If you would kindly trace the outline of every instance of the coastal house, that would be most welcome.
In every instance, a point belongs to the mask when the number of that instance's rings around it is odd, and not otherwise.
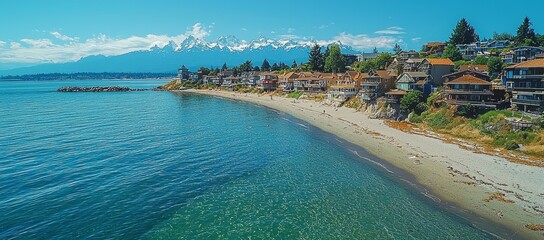
[[[494,99],[494,95],[492,91],[492,83],[485,79],[480,78],[470,74],[466,74],[445,83],[445,100],[448,104],[455,105],[468,105],[468,104],[482,108],[496,108],[498,102]]]
[[[201,80],[202,80],[202,76],[203,76],[202,72],[198,71],[200,72],[193,72],[189,73],[188,80],[192,82],[197,82]]]
[[[429,42],[422,46],[422,48],[423,52],[427,55],[434,55],[441,56],[444,50],[445,50],[446,44],[441,42]]]
[[[409,72],[413,72],[417,71],[418,67],[423,61],[425,59],[419,58],[410,58],[406,60],[403,66],[403,71]]]
[[[463,76],[466,75],[470,75],[484,80],[489,82],[490,80],[491,82],[491,78],[489,75],[482,73],[478,71],[474,71],[469,69],[461,71],[445,75],[443,77],[442,81],[444,82],[448,82]]]
[[[398,89],[394,89],[385,93],[386,101],[389,103],[396,104],[400,103],[401,99],[407,94],[407,91],[402,90]]]
[[[422,92],[425,96],[431,93],[431,76],[424,72],[404,72],[397,78],[396,83],[396,89],[405,91],[406,92],[417,90]]]
[[[459,71],[467,71],[467,70],[481,73],[485,75],[489,75],[489,69],[487,65],[479,65],[473,64],[469,64],[467,65],[460,65],[459,67]]]
[[[225,78],[224,78],[222,83],[221,86],[222,87],[229,88],[227,89],[232,89],[234,85],[241,84],[242,82],[242,78],[240,77],[230,76]]]
[[[294,82],[294,80],[298,78],[298,74],[294,72],[287,72],[289,73],[285,73],[278,76],[279,81],[278,82],[278,88],[285,92],[290,92],[295,91]]]
[[[214,84],[218,86],[220,86],[222,83],[222,78],[218,76],[212,75],[205,75],[204,77],[203,75],[202,83],[207,85],[208,84]]]
[[[512,105],[517,107],[520,110],[528,112],[535,112],[541,114],[544,112],[544,59],[537,59],[526,61],[506,68],[506,86],[507,90],[512,92],[512,97],[511,101]]]
[[[400,64],[404,64],[408,59],[415,59],[419,58],[419,53],[413,50],[409,50],[411,51],[403,51],[397,54],[394,59],[393,62]]]
[[[360,86],[361,100],[368,102],[369,101],[373,101],[382,96],[390,89],[394,87],[394,79],[390,76],[388,71],[384,70],[372,70],[365,74],[361,74],[361,81]]]
[[[443,85],[442,78],[443,76],[452,73],[454,70],[454,63],[448,58],[425,58],[418,67],[418,71],[424,72],[431,76],[432,81],[432,85],[436,87]]]
[[[514,64],[515,60],[515,55],[514,51],[510,50],[511,51],[501,52],[499,55],[501,61],[507,64]]]
[[[522,46],[523,47],[518,47],[511,49],[514,53],[514,63],[519,63],[530,60],[536,59],[538,55],[543,54],[544,54],[544,48],[542,47]]]
[[[494,41],[478,41],[473,43],[467,44],[457,44],[456,47],[461,53],[464,58],[473,60],[478,56],[487,56],[491,55],[491,52],[495,52],[500,51],[506,48],[510,45],[510,41],[506,40],[496,40]]]
[[[189,78],[189,72],[188,68],[183,65],[178,69],[178,78],[181,80],[188,80]]]
[[[260,78],[260,77],[258,73],[259,72],[251,71],[248,72],[245,71],[240,74],[242,84],[246,85],[246,87],[252,87],[256,86],[257,83]]]
[[[270,72],[261,72],[259,75],[259,79],[257,83],[257,88],[261,89],[267,92],[276,90],[278,85],[278,75]]]
[[[333,101],[344,101],[356,95],[360,88],[360,83],[362,78],[362,74],[355,71],[348,71],[343,74],[339,74],[336,79],[335,84],[330,86],[328,92],[327,99]]]

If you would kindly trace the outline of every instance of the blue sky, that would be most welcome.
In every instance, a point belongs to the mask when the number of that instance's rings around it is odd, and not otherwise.
[[[405,49],[419,49],[425,41],[446,41],[459,18],[466,17],[481,37],[491,37],[494,32],[507,32],[514,33],[525,16],[530,17],[537,32],[544,33],[544,18],[541,13],[544,4],[536,0],[528,7],[516,7],[514,11],[507,1],[495,1],[487,6],[485,1],[478,2],[465,0],[447,1],[327,1],[251,1],[247,0],[233,1],[223,1],[125,0],[1,0],[0,8],[0,63],[32,63],[72,61],[92,54],[116,55],[130,51],[144,49],[154,45],[164,45],[170,40],[180,41],[189,35],[196,35],[212,42],[222,35],[232,35],[248,41],[264,36],[276,39],[288,38],[292,39],[339,40],[360,50],[370,51],[375,46],[383,50],[389,49],[397,42]]]

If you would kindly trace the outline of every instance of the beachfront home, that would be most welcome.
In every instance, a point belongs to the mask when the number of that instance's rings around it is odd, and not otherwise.
[[[397,78],[395,86],[396,86],[396,89],[405,91],[406,92],[417,90],[422,92],[423,94],[427,95],[431,93],[431,77],[424,72],[404,72]]]
[[[181,80],[185,80],[189,79],[189,72],[188,68],[183,65],[178,69],[178,78]]]
[[[286,92],[290,92],[295,91],[294,82],[294,80],[298,78],[298,74],[294,72],[290,72],[279,75],[278,76],[278,88],[283,91]]]
[[[407,91],[402,90],[398,89],[394,89],[385,93],[386,101],[389,103],[396,104],[400,103],[401,99],[407,94]]]
[[[254,71],[251,71],[247,72],[245,71],[240,74],[242,84],[246,85],[246,87],[252,87],[256,86],[257,83],[260,78],[259,73]]]
[[[257,88],[261,89],[267,92],[276,90],[278,85],[278,75],[270,72],[261,72],[259,75],[259,79],[257,83]]]
[[[444,83],[445,87],[445,100],[448,104],[457,105],[468,105],[468,104],[482,108],[496,108],[498,102],[494,99],[494,95],[492,91],[492,83],[485,79],[474,76],[475,75],[466,74]]]
[[[229,77],[224,78],[222,83],[221,86],[222,87],[229,88],[227,89],[232,89],[234,85],[241,84],[242,82],[242,78],[240,77],[229,76]]]
[[[361,74],[361,85],[360,83],[361,100],[368,102],[369,101],[373,101],[382,96],[390,89],[394,87],[394,81],[395,79],[390,76],[388,71],[384,70],[372,70],[365,74]]]
[[[544,59],[540,58],[537,59],[526,61],[506,68],[506,86],[507,90],[512,92],[513,96],[511,100],[512,104],[520,110],[528,112],[535,112],[541,114],[544,112]]]
[[[358,93],[360,87],[360,83],[362,78],[362,74],[355,71],[348,71],[343,74],[338,74],[336,79],[335,84],[330,86],[328,92],[327,99],[333,101],[344,101],[354,96]]]
[[[441,86],[443,84],[442,80],[443,76],[452,73],[454,70],[454,63],[448,58],[425,58],[418,67],[418,71],[424,72],[431,76],[432,81],[432,85],[436,87]]]

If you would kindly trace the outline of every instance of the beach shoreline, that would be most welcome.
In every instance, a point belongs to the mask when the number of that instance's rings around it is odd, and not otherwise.
[[[368,118],[367,114],[343,107],[337,108],[309,100],[298,100],[276,96],[238,93],[225,91],[188,89],[180,92],[208,95],[247,102],[264,106],[285,113],[309,123],[322,130],[333,134],[346,141],[363,148],[371,154],[377,156],[393,166],[414,176],[415,180],[435,197],[434,201],[445,201],[461,208],[454,211],[474,214],[496,224],[505,226],[515,233],[511,238],[518,238],[522,237],[527,239],[544,238],[543,232],[528,230],[526,224],[544,224],[544,192],[536,179],[544,179],[544,168],[529,166],[511,162],[503,158],[474,152],[462,148],[455,144],[447,143],[435,138],[404,132],[388,126],[381,120]]]

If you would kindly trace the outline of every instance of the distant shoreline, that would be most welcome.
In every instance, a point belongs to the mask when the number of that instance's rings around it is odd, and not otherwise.
[[[95,72],[83,72],[79,73],[59,73],[39,74],[19,75],[15,75],[1,76],[0,81],[29,81],[68,80],[162,80],[171,79],[175,77],[176,75],[172,73],[135,73],[113,72],[93,73]]]
[[[544,224],[541,214],[531,207],[544,208],[544,199],[538,194],[542,191],[535,179],[544,179],[543,168],[520,165],[498,157],[475,153],[453,144],[425,136],[403,132],[385,125],[382,120],[371,119],[365,114],[345,107],[337,108],[309,100],[297,100],[275,96],[248,94],[210,90],[198,90],[190,89],[176,92],[184,92],[209,95],[248,102],[271,108],[294,116],[338,137],[361,147],[398,168],[414,176],[419,184],[427,188],[442,201],[450,202],[460,207],[453,212],[469,212],[493,222],[507,227],[518,234],[510,237],[533,239],[543,237],[541,232],[528,230],[526,224]],[[512,180],[510,176],[517,176]]]

